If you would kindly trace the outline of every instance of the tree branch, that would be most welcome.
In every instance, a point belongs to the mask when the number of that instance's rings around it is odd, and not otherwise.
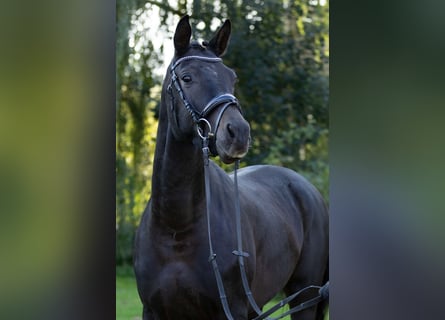
[[[149,0],[145,2],[159,7],[160,8],[177,15],[181,17],[181,15],[182,17],[185,13],[173,8],[167,3],[150,0]]]

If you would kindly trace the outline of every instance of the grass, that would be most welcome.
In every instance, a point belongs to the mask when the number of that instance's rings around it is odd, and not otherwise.
[[[140,301],[136,287],[136,283],[132,269],[129,265],[122,267],[117,267],[116,272],[116,320],[141,320],[142,308],[142,304]],[[277,316],[290,309],[286,304],[284,307],[275,312],[272,316]],[[267,310],[279,301],[279,297],[278,297],[268,303],[263,310]],[[290,320],[290,316],[286,316],[283,320]],[[325,320],[329,320],[329,315],[325,316]]]
[[[140,320],[142,313],[142,304],[140,301],[136,287],[136,283],[134,275],[131,267],[118,267],[116,270],[116,320]]]
[[[283,297],[279,296],[278,296],[266,304],[263,308],[263,312],[268,310],[279,302]],[[277,316],[289,310],[289,306],[287,304],[272,314],[271,317]],[[287,316],[281,319],[287,320],[291,320],[290,316]]]

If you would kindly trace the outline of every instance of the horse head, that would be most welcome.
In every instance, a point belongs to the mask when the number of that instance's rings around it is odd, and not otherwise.
[[[241,108],[234,94],[234,87],[236,80],[236,75],[234,71],[223,64],[220,57],[225,53],[229,41],[231,29],[230,21],[226,20],[210,41],[201,43],[195,42],[190,43],[191,33],[188,15],[179,20],[174,36],[175,55],[170,65],[166,76],[164,89],[170,97],[167,109],[169,125],[175,138],[181,140],[200,141],[199,137],[208,137],[210,150],[213,155],[219,155],[223,163],[231,163],[245,156],[248,150],[250,139],[250,129],[249,125],[242,115]]]

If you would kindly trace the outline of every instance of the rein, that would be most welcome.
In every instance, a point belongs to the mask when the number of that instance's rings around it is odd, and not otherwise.
[[[211,262],[216,280],[220,299],[222,304],[225,315],[228,320],[234,320],[230,310],[225,292],[221,274],[220,274],[218,266],[216,259],[216,255],[213,248],[212,241],[210,223],[210,206],[209,206],[211,195],[210,197],[209,169],[209,150],[208,146],[209,138],[207,137],[202,137],[203,143],[203,148],[202,148],[204,160],[205,189],[206,197],[207,228],[208,230],[209,254],[209,262]],[[199,129],[198,130],[198,134],[201,136]]]
[[[234,192],[236,220],[237,249],[231,252],[238,257],[238,261],[242,282],[246,297],[258,316],[252,320],[277,320],[289,315],[306,309],[315,305],[329,297],[329,281],[321,287],[312,285],[304,288],[282,300],[265,312],[263,313],[257,304],[250,289],[245,268],[244,258],[250,257],[248,253],[243,251],[242,246],[241,217],[238,188],[237,173],[239,166],[239,160],[236,160],[234,170]],[[202,141],[202,148],[204,164],[206,203],[207,226],[209,247],[209,261],[212,265],[216,281],[220,299],[225,315],[228,320],[235,320],[231,313],[224,287],[222,277],[217,264],[216,255],[213,248],[210,223],[210,204],[211,200],[209,170],[209,140],[212,134],[210,123],[203,118],[198,121],[205,121],[209,129],[209,133],[206,137],[198,125],[197,130],[198,134]],[[296,298],[301,294],[311,289],[318,289],[318,295],[287,311],[281,315],[275,318],[267,318],[273,313]]]

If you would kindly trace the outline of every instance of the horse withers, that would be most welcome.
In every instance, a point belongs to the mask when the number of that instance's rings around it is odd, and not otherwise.
[[[175,55],[170,65],[163,84],[152,181],[152,195],[144,212],[135,238],[134,266],[138,290],[143,306],[143,319],[222,320],[228,318],[221,300],[221,290],[217,283],[212,265],[209,261],[209,231],[213,240],[213,247],[229,313],[236,320],[253,319],[256,315],[246,296],[241,277],[237,256],[232,253],[237,247],[236,226],[233,176],[227,174],[211,160],[205,175],[201,136],[209,137],[209,149],[225,163],[232,163],[247,154],[250,141],[250,128],[243,116],[237,99],[233,96],[236,73],[222,63],[221,57],[226,50],[231,30],[230,21],[226,21],[209,42],[190,42],[191,32],[189,17],[185,15],[178,24],[174,36]],[[328,259],[328,218],[327,209],[319,192],[304,178],[291,170],[275,166],[259,165],[240,169],[238,175],[238,190],[243,252],[247,253],[244,259],[247,281],[257,305],[261,308],[281,290],[288,296],[309,285],[322,285],[326,279]],[[322,306],[318,305],[292,315],[292,319],[308,320],[322,319]],[[292,301],[291,308],[302,301]]]

